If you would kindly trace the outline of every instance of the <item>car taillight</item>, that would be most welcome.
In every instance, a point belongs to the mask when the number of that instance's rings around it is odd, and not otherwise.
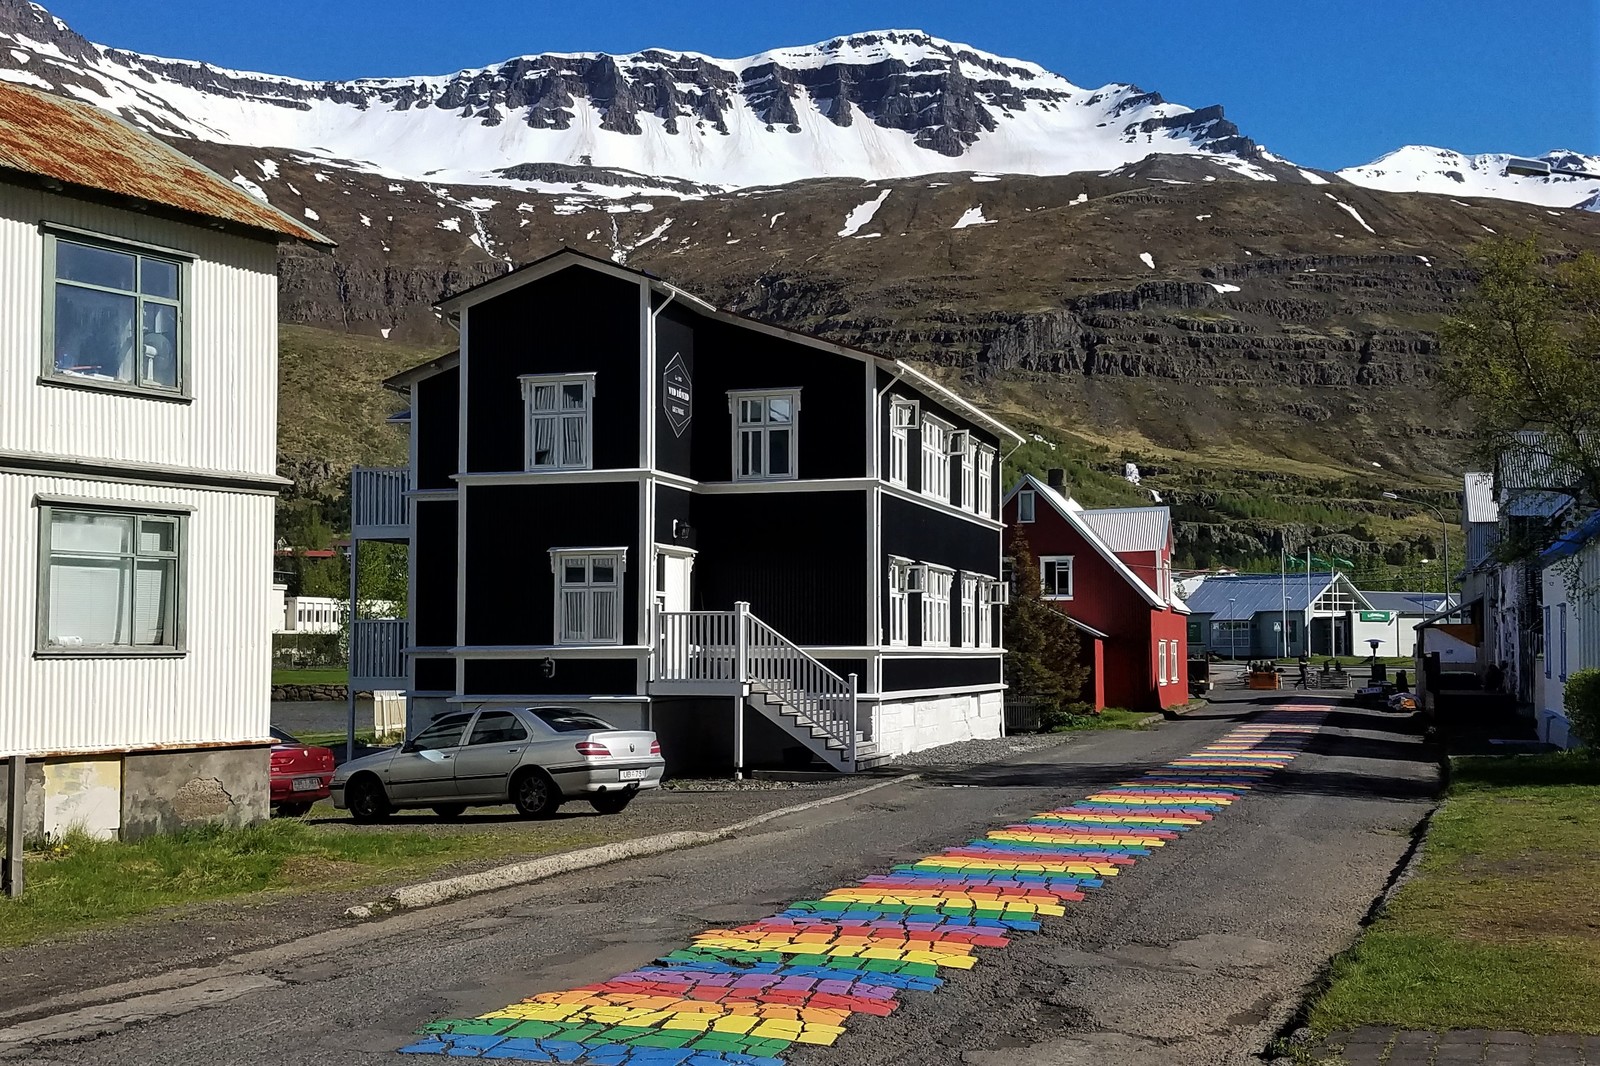
[[[653,740],[650,746],[649,753],[652,755],[661,755],[661,746],[659,740]]]
[[[597,742],[585,741],[576,744],[576,749],[580,755],[591,757],[602,756],[609,756],[611,753],[605,745]]]

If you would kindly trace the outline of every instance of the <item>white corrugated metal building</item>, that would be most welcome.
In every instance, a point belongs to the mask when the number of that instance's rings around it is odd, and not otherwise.
[[[1566,683],[1573,673],[1583,668],[1600,668],[1600,540],[1600,513],[1593,514],[1564,535],[1540,556],[1544,640],[1541,654],[1536,657],[1537,726],[1539,739],[1564,747],[1578,746],[1578,739],[1572,735],[1564,703]]]
[[[161,143],[93,107],[20,87],[0,84],[0,411],[0,664],[0,756],[26,755],[26,831],[138,835],[197,820],[243,821],[265,814],[270,666],[269,573],[276,492],[276,251],[282,239],[326,245],[318,233],[265,205]]]

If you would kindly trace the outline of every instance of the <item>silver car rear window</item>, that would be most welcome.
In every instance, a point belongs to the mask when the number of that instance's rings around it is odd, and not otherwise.
[[[572,711],[555,708],[531,709],[533,714],[557,732],[584,732],[596,730],[612,730],[613,726],[601,719],[585,712]]]

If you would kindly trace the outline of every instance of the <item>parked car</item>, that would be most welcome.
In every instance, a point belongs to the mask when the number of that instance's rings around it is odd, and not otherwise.
[[[654,732],[619,730],[590,712],[557,707],[495,707],[443,714],[402,746],[357,759],[340,766],[331,781],[334,807],[349,810],[356,822],[375,822],[402,808],[431,808],[443,818],[457,817],[468,807],[512,803],[525,818],[549,817],[568,799],[584,798],[601,814],[621,813],[640,791],[660,788],[665,763]]]
[[[283,730],[273,727],[270,731],[275,742],[270,753],[270,804],[274,810],[286,816],[299,817],[310,811],[315,802],[329,797],[331,781],[335,771],[334,754],[329,748],[304,744]]]

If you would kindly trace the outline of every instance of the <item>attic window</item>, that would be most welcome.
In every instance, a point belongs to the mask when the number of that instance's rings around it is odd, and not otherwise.
[[[181,394],[184,386],[184,314],[186,264],[178,258],[153,254],[139,247],[64,238],[52,233],[46,235],[47,275],[51,289],[46,304],[46,377],[54,380],[171,395]]]
[[[1034,523],[1035,519],[1035,508],[1036,494],[1031,490],[1022,490],[1017,495],[1016,521],[1020,524]]]

